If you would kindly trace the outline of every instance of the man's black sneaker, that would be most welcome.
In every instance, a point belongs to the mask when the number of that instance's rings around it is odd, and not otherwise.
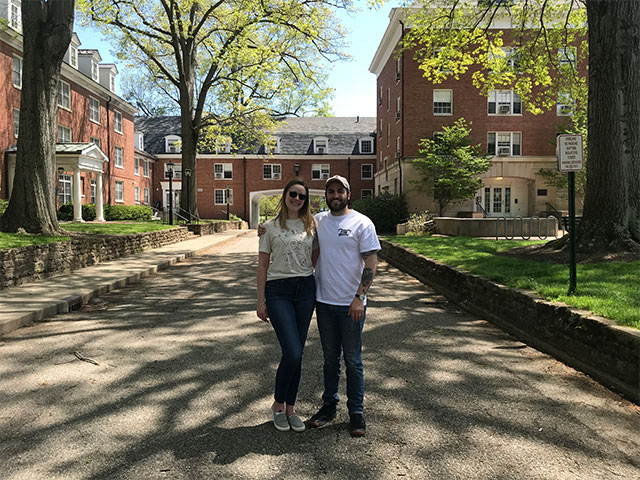
[[[336,416],[336,404],[331,404],[329,405],[323,405],[318,412],[314,415],[308,420],[307,425],[311,428],[319,428],[325,426],[329,422],[333,420]]]
[[[365,435],[366,426],[364,418],[362,414],[351,414],[350,417],[350,432],[351,436],[356,437],[361,437]]]

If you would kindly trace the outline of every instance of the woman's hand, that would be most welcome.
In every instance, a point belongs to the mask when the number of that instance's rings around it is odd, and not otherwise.
[[[257,307],[257,316],[262,320],[265,322],[268,322],[268,312],[267,307],[265,302],[258,302]]]

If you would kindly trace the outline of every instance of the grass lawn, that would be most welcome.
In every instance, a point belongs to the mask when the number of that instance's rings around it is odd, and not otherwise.
[[[43,244],[63,241],[67,241],[71,238],[67,236],[50,236],[31,234],[26,234],[4,233],[0,232],[0,250],[6,250],[12,248],[18,248],[33,245]]]
[[[103,223],[61,223],[61,226],[64,230],[83,233],[98,234],[122,235],[149,232],[175,228],[177,225],[168,225],[157,222],[136,222],[126,223],[107,222]]]
[[[608,262],[593,264],[577,264],[577,294],[568,295],[569,277],[569,265],[537,262],[495,255],[498,252],[533,243],[529,241],[486,240],[463,237],[420,237],[390,236],[385,239],[410,248],[419,254],[488,278],[507,286],[533,290],[549,301],[561,301],[573,307],[586,310],[611,319],[620,324],[640,329],[640,297],[638,287],[640,283],[640,262]]]

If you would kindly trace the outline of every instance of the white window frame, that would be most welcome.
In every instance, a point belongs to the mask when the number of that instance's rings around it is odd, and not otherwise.
[[[173,177],[172,177],[174,181],[182,178],[182,167],[181,163],[175,163],[172,168],[173,172]],[[164,165],[164,179],[167,180],[169,179],[168,170],[168,166],[166,162]]]
[[[453,111],[453,91],[450,89],[433,89],[433,116],[451,116]],[[448,96],[448,101],[443,101],[445,95]]]
[[[123,117],[122,113],[116,110],[114,110],[114,130],[116,133],[123,134]]]
[[[329,152],[328,138],[324,137],[317,137],[313,139],[314,147],[314,154],[328,154]]]
[[[58,177],[58,197],[60,205],[67,203],[71,203],[73,198],[72,189],[72,176],[67,174],[59,174]]]
[[[381,107],[382,107],[383,103],[383,87],[381,84],[379,87],[379,88],[378,106]]]
[[[574,113],[575,104],[571,98],[569,94],[559,94],[557,101],[556,110],[558,116],[572,116]]]
[[[79,68],[78,67],[78,50],[76,46],[74,45],[70,45],[69,48],[69,65],[75,69]]]
[[[281,164],[265,163],[263,166],[263,180],[280,180],[282,173],[282,168]]]
[[[399,82],[401,78],[402,68],[402,57],[397,57],[396,60],[396,83],[398,83]]]
[[[400,156],[401,148],[401,138],[402,137],[398,136],[396,138],[396,157],[398,157]]]
[[[114,93],[116,92],[116,77],[114,73],[110,73],[110,84],[109,82],[110,87],[110,91]]]
[[[181,147],[180,143],[181,141],[181,137],[176,135],[169,135],[165,137],[165,153],[181,153]]]
[[[13,0],[9,0],[8,5],[8,10],[7,14],[8,16],[8,26],[14,30],[18,32],[22,32],[21,9],[21,2]]]
[[[497,131],[495,132],[488,132],[487,137],[487,150],[489,155],[502,156],[522,156],[522,132],[513,132]]]
[[[134,175],[136,176],[140,176],[140,158],[136,156],[134,156]]]
[[[387,111],[390,111],[390,100],[391,96],[390,87],[388,87],[387,90]]]
[[[149,178],[150,174],[150,170],[149,161],[147,160],[143,160],[143,175],[145,178]]]
[[[367,138],[363,138],[359,139],[359,150],[360,154],[374,154],[374,148],[373,137],[365,137]],[[371,146],[365,151],[364,145],[368,145],[367,144]]]
[[[100,124],[100,101],[96,98],[89,96],[89,118],[92,123]]]
[[[233,163],[214,163],[214,180],[228,180],[233,179]]]
[[[140,202],[140,187],[136,185],[134,187],[134,203],[139,204]]]
[[[91,77],[94,81],[98,82],[99,80],[99,69],[98,62],[94,59],[92,57],[91,62]]]
[[[227,205],[226,197],[227,189],[225,188],[223,189],[214,189],[214,205]],[[229,188],[229,205],[233,205],[233,189]]]
[[[97,147],[101,149],[101,139],[96,137],[90,137],[90,142],[95,144]]]
[[[116,180],[115,183],[114,189],[115,195],[115,202],[118,203],[124,203],[124,183],[125,182]]]
[[[60,78],[58,88],[57,103],[58,107],[62,108],[66,110],[71,111],[71,87],[69,83],[61,79]]]
[[[18,139],[19,131],[20,110],[14,108],[13,111],[13,119],[14,137]]]
[[[361,179],[364,180],[369,180],[373,179],[373,164],[361,164]],[[370,171],[368,175],[365,174],[365,167],[367,167],[366,169]]]
[[[326,180],[331,176],[330,171],[330,164],[312,164],[312,180]]]
[[[499,116],[508,115],[522,115],[522,104],[520,96],[514,90],[493,90],[488,93],[487,114],[492,116],[495,115]]]
[[[22,89],[22,80],[23,62],[22,58],[14,55],[12,63],[12,76],[13,86],[18,89]]]
[[[61,143],[71,143],[73,140],[72,129],[69,127],[62,125],[58,125],[57,132],[57,141]],[[67,139],[67,135],[68,133],[68,137]]]
[[[379,131],[378,135],[380,139],[382,139],[383,133],[383,120],[381,119],[379,119]]]
[[[577,48],[574,46],[566,46],[558,49],[558,59],[559,65],[575,65],[577,56]]]
[[[396,115],[395,113],[396,122],[399,122],[401,118],[401,97],[397,97],[396,102]]]
[[[135,132],[134,135],[134,146],[140,150],[144,150],[144,134],[141,132]]]
[[[515,70],[519,72],[520,70],[518,60],[521,58],[516,48],[512,47],[503,47],[500,49],[504,52],[504,56],[499,57],[505,59],[507,68]],[[494,55],[490,52],[489,57],[490,62],[495,59]],[[491,73],[495,71],[490,69]]]
[[[218,154],[229,154],[231,151],[231,140],[227,138],[217,138],[215,141],[215,153]]]
[[[373,189],[361,189],[361,198],[373,197]]]
[[[279,154],[281,145],[280,144],[281,139],[278,137],[273,137],[275,138],[271,138],[265,143],[264,148],[266,154]]]
[[[96,180],[91,178],[90,183],[90,202],[91,204],[95,204],[96,200]]]
[[[143,190],[143,203],[145,204],[149,204],[150,202],[150,191],[149,187],[144,187]]]
[[[117,168],[124,168],[124,150],[122,147],[118,146],[114,146],[114,166]]]

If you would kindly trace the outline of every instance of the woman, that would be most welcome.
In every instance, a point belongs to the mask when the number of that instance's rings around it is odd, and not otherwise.
[[[315,223],[310,211],[308,186],[301,178],[295,178],[286,185],[281,198],[277,217],[266,225],[266,233],[260,237],[257,279],[257,316],[265,322],[271,321],[281,347],[282,355],[275,380],[275,399],[271,409],[275,428],[281,431],[292,429],[297,432],[303,432],[306,426],[295,412],[295,405],[300,380],[303,350],[315,302],[315,281],[313,275],[312,252],[317,246],[315,235]]]

